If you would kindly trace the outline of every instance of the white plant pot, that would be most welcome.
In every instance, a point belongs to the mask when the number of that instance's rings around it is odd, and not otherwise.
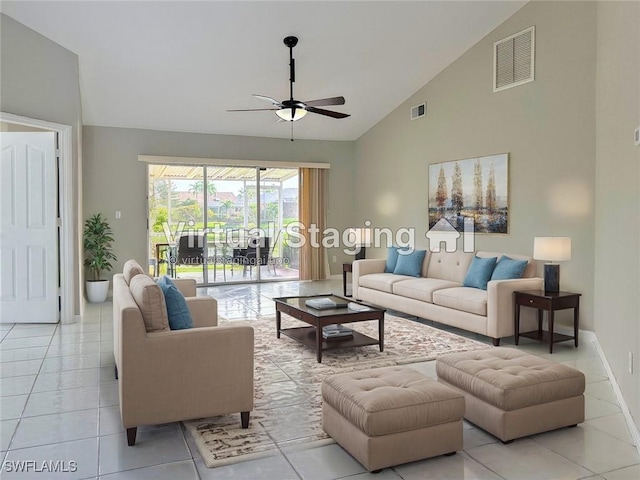
[[[110,281],[108,280],[100,280],[96,281],[85,281],[87,298],[90,303],[102,303],[107,300]]]

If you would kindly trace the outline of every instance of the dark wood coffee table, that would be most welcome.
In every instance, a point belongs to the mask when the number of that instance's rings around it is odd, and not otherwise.
[[[286,297],[274,298],[276,305],[276,333],[278,338],[283,334],[295,340],[316,350],[318,364],[322,362],[322,352],[329,349],[348,348],[371,345],[379,345],[380,351],[384,351],[384,314],[386,310],[368,305],[358,304],[369,308],[365,311],[358,311],[345,308],[337,308],[325,310],[318,310],[305,305],[307,299],[326,297],[341,301],[349,301],[349,300],[329,294],[324,295],[297,297]],[[378,320],[379,339],[374,339],[353,330],[353,336],[343,338],[323,339],[322,328],[329,325],[351,323],[372,320]],[[309,327],[281,328],[281,313],[285,313],[310,325]]]

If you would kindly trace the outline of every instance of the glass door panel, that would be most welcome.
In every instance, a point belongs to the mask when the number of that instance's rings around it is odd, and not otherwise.
[[[298,278],[299,251],[288,244],[287,224],[298,221],[298,169],[219,166],[149,165],[149,255],[152,274],[194,279],[200,284],[282,280]]]
[[[251,230],[257,226],[256,167],[206,166],[206,176],[209,187],[208,202],[207,244],[208,248],[207,271],[208,283],[222,283],[256,281],[258,273],[251,263],[251,256],[247,250]]]
[[[158,276],[167,274],[177,278],[193,278],[199,283],[203,283],[205,258],[203,229],[204,225],[204,205],[205,201],[203,171],[203,167],[175,165],[149,165],[149,250],[154,275]]]
[[[267,262],[260,270],[261,280],[267,280],[298,279],[299,249],[289,246],[286,228],[290,223],[298,221],[298,204],[299,192],[298,169],[274,168],[262,168],[260,172],[260,216],[261,228],[266,232],[266,236],[269,240],[268,250],[263,258]]]

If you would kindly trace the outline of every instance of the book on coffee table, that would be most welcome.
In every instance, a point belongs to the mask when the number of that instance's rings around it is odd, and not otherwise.
[[[333,324],[335,325],[330,325],[323,327],[323,338],[328,339],[349,337],[353,336],[353,330],[344,326],[340,324]]]
[[[336,301],[328,297],[322,297],[316,298],[309,299],[305,301],[305,305],[312,308],[320,310],[338,308],[343,308],[347,306],[349,302],[347,301]]]

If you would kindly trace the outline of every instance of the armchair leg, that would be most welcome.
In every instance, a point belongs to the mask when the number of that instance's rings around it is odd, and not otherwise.
[[[241,421],[242,427],[243,429],[247,429],[249,425],[250,412],[246,411],[248,412],[241,412]]]
[[[114,366],[114,374],[116,381],[118,378],[118,371],[117,366]]]
[[[133,428],[128,428],[126,429],[127,439],[128,446],[134,446],[135,444],[136,437],[137,431],[137,427],[131,427]]]
[[[497,347],[500,345],[500,338],[492,338],[493,344],[496,348]]]

